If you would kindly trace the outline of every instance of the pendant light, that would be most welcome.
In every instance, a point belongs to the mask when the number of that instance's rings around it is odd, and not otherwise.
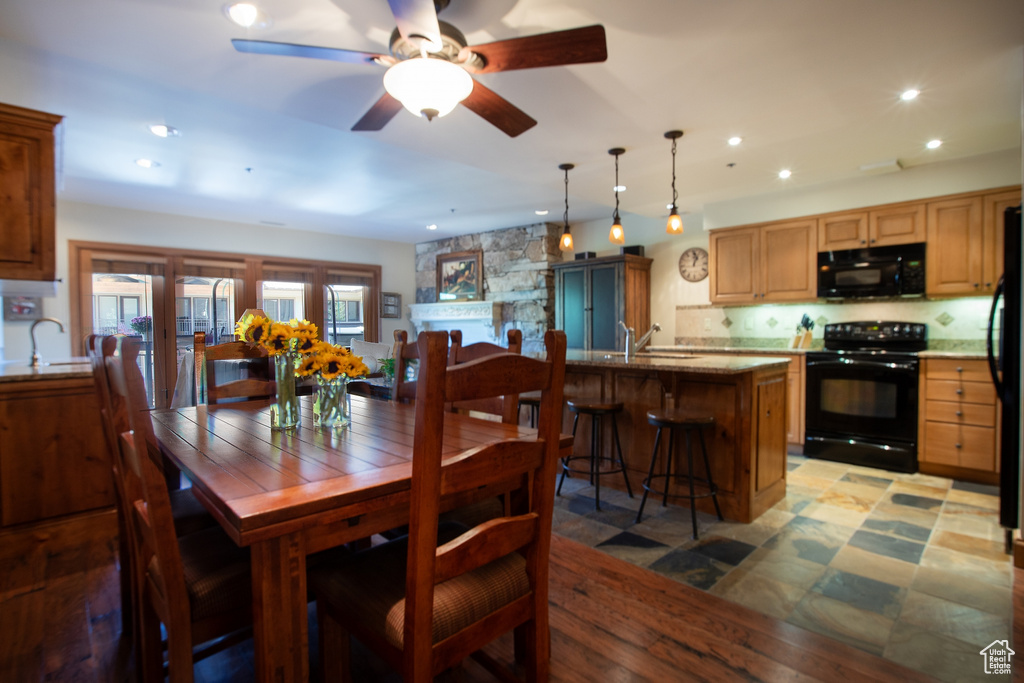
[[[565,208],[563,216],[563,233],[560,239],[559,246],[561,251],[574,251],[574,245],[568,222],[568,171],[574,168],[573,164],[565,163],[559,165],[559,169],[563,170],[565,175],[564,179],[565,191]]]
[[[609,235],[609,241],[614,244],[621,245],[625,244],[624,233],[619,214],[619,193],[618,160],[619,156],[625,152],[625,148],[612,148],[607,152],[615,157],[615,185],[614,189],[615,197],[615,209],[613,215],[613,223]]]
[[[679,130],[675,130],[664,133],[665,138],[672,140],[671,152],[672,154],[672,203],[670,207],[670,213],[666,227],[666,233],[672,235],[679,235],[683,234],[683,225],[682,220],[678,212],[677,201],[678,195],[676,189],[676,150],[678,138],[683,137],[683,131]]]

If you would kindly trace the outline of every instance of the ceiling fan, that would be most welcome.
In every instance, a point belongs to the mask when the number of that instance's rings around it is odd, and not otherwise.
[[[607,51],[604,26],[596,25],[468,46],[462,33],[455,27],[438,19],[437,14],[449,5],[449,0],[387,0],[397,25],[390,42],[390,54],[386,54],[268,41],[232,39],[235,50],[247,53],[293,56],[361,64],[375,64],[389,68],[384,78],[386,92],[351,129],[355,131],[379,131],[404,107],[429,119],[443,115],[459,102],[510,136],[515,137],[537,124],[534,119],[499,95],[472,78],[470,74],[606,61]],[[423,82],[435,75],[402,71],[442,71],[440,78],[449,78],[463,89],[440,107],[429,100],[442,90],[443,86],[431,80],[427,92],[423,93]],[[419,87],[426,100],[401,95],[405,102],[391,93],[399,91],[395,83],[402,78]]]

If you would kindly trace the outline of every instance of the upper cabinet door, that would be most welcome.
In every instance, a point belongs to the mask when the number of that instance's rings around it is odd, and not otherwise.
[[[761,268],[762,278],[761,299],[767,301],[813,301],[817,295],[817,248],[818,220],[811,219],[786,223],[765,225],[761,229]]]
[[[968,197],[929,203],[927,207],[927,232],[926,295],[933,296],[968,295],[981,293],[983,248],[982,222],[983,206],[982,197]]]
[[[872,247],[923,242],[926,238],[926,207],[924,203],[892,207],[870,211],[869,218],[868,246]]]
[[[54,129],[62,117],[13,106],[0,104],[0,279],[55,280],[55,180]]]
[[[824,216],[818,219],[818,243],[817,250],[822,251],[836,251],[863,248],[868,246],[868,211]]]
[[[758,299],[760,292],[760,227],[711,231],[709,244],[710,298],[713,303],[728,304],[751,303]]]
[[[1018,189],[989,195],[983,197],[983,251],[982,289],[984,293],[993,293],[1003,272],[1004,262],[1004,212],[1007,208],[1019,205],[1021,201],[1021,191]]]

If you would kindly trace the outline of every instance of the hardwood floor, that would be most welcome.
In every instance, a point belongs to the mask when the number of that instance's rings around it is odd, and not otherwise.
[[[794,680],[929,680],[916,672],[650,572],[556,535],[552,541],[551,577],[552,681]],[[0,532],[0,681],[120,681],[129,660],[120,636],[120,608],[116,561],[116,524],[112,513],[96,513],[28,529]],[[205,661],[197,667],[197,681],[251,681],[251,640]],[[360,670],[359,681],[397,680],[384,666],[357,648]],[[469,683],[493,680],[478,663],[466,662],[458,678]],[[512,646],[509,637],[487,649],[498,661],[507,661]],[[1015,606],[1024,603],[1019,569],[1015,578]]]

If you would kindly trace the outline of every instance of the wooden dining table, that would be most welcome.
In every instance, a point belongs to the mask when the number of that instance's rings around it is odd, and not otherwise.
[[[251,548],[255,665],[259,681],[308,681],[308,657],[306,556],[403,525],[408,521],[415,406],[350,395],[351,424],[340,430],[314,428],[311,397],[301,397],[302,426],[290,431],[272,431],[269,400],[155,410],[151,414],[164,457],[188,477],[197,496],[237,544]],[[530,427],[493,422],[457,413],[446,413],[443,450],[447,454],[502,439],[536,434]],[[479,491],[468,497],[442,501],[442,509],[456,508],[500,491]],[[571,453],[572,436],[561,435],[560,451]]]

